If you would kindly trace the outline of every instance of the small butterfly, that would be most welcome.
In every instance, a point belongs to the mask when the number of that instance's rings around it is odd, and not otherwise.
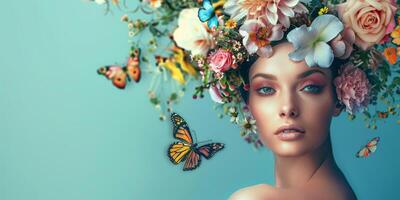
[[[221,1],[217,2],[214,6],[211,1],[212,0],[203,0],[203,3],[201,8],[199,9],[198,14],[198,18],[199,18],[201,22],[207,22],[208,27],[211,29],[214,27],[217,28],[219,23],[218,20],[217,16],[215,11],[216,11],[217,8],[222,6],[224,2],[225,1]]]
[[[98,74],[103,75],[108,79],[111,80],[114,85],[115,86],[120,89],[124,89],[126,87],[127,81],[135,80],[134,81],[139,83],[141,75],[141,71],[139,66],[140,60],[139,62],[140,56],[140,49],[134,49],[131,53],[126,66],[122,67],[117,65],[112,65],[99,68],[97,71]]]
[[[380,139],[379,137],[374,137],[376,138],[371,139],[363,148],[356,153],[356,157],[359,158],[364,157],[368,157],[370,154],[375,152],[377,147],[377,145]]]
[[[183,171],[192,170],[196,169],[200,165],[201,161],[201,156],[203,156],[207,159],[209,159],[216,154],[216,153],[224,148],[224,144],[220,143],[211,143],[198,147],[197,148],[197,143],[193,143],[193,142],[189,127],[185,120],[181,116],[176,113],[171,113],[171,121],[173,125],[173,135],[175,138],[181,140],[175,142],[169,146],[168,151],[168,156],[171,162],[176,165],[185,160]]]
[[[388,116],[388,112],[381,112],[379,110],[378,114],[378,117],[382,119],[385,118],[389,117]]]

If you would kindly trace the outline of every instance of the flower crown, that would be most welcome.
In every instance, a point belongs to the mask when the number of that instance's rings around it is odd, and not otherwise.
[[[231,122],[241,125],[242,129],[241,134],[248,142],[260,146],[261,144],[256,133],[255,122],[248,111],[244,99],[243,92],[249,89],[243,70],[250,61],[258,57],[270,57],[273,53],[272,45],[285,39],[293,45],[294,49],[288,56],[293,61],[300,61],[304,60],[309,67],[319,66],[325,68],[331,67],[334,59],[343,60],[344,64],[339,67],[338,75],[334,80],[338,100],[345,106],[349,119],[353,120],[358,112],[362,114],[368,128],[377,129],[376,120],[387,118],[391,115],[399,116],[398,96],[400,92],[400,69],[397,57],[400,53],[400,15],[396,0],[349,0],[345,1],[337,0],[312,0],[308,3],[304,3],[297,0],[268,0],[264,1],[244,0],[237,0],[217,1],[203,0],[200,8],[183,9],[180,13],[178,21],[178,28],[173,32],[174,39],[178,46],[190,52],[193,61],[200,72],[202,83],[195,91],[193,98],[202,97],[205,90],[209,91],[210,96],[223,111],[220,116],[226,115],[231,118]],[[377,103],[382,100],[383,105]]]

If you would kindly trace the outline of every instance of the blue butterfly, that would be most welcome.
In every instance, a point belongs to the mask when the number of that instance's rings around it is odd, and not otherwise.
[[[201,8],[199,9],[198,14],[198,18],[199,18],[201,22],[208,22],[207,24],[209,28],[213,28],[213,27],[217,28],[219,23],[218,24],[218,19],[215,13],[215,9],[213,5],[212,4],[211,0],[203,0],[203,4]]]

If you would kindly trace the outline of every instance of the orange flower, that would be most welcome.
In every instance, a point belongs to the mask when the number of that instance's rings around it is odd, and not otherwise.
[[[400,26],[397,26],[393,32],[391,34],[391,38],[392,36],[393,40],[392,42],[397,45],[400,45]]]
[[[389,47],[385,49],[383,54],[384,54],[385,57],[388,62],[393,65],[394,64],[396,63],[397,59],[396,48],[392,47]]]

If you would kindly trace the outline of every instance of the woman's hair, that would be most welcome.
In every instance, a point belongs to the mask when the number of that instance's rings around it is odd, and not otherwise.
[[[240,65],[239,70],[240,75],[243,79],[245,83],[245,84],[249,84],[249,74],[251,66],[253,65],[258,58],[258,56],[251,56],[250,58],[246,60]],[[335,88],[333,81],[339,74],[339,70],[341,66],[347,62],[348,62],[348,59],[342,59],[334,58],[332,65],[330,67],[331,72],[332,76],[332,81],[331,81],[334,94],[335,100],[338,100]],[[239,90],[242,97],[246,104],[248,103],[249,90],[245,90],[242,86]],[[277,42],[275,42],[273,46],[284,42],[288,42],[285,36],[283,39]]]

